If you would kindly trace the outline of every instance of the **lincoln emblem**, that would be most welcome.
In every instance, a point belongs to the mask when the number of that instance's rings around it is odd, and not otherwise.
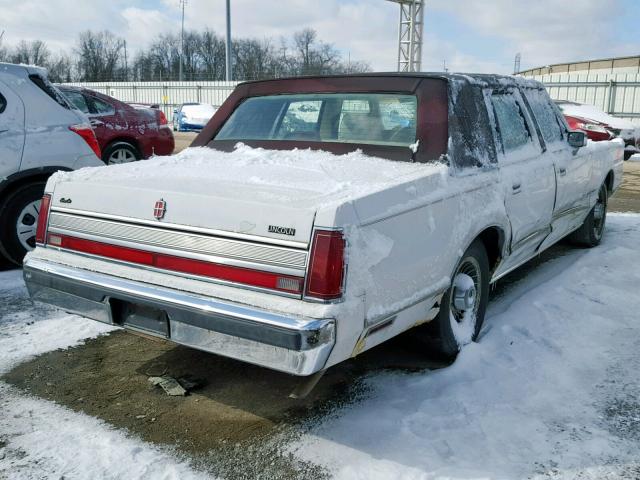
[[[159,200],[155,202],[154,211],[153,213],[155,218],[158,220],[164,219],[163,218],[166,212],[166,202],[162,199]]]

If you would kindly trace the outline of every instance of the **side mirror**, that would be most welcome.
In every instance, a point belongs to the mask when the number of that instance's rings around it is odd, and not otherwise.
[[[587,142],[587,137],[585,132],[579,131],[570,131],[568,134],[568,142],[570,146],[577,149],[586,146]]]
[[[177,114],[178,113],[178,109],[176,108],[174,108],[173,111],[174,114]]]

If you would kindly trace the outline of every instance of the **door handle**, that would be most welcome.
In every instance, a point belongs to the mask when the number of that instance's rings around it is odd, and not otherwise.
[[[560,176],[565,176],[566,174],[566,168],[559,168],[559,172]]]
[[[91,121],[90,119],[90,124],[94,127],[100,126],[104,124],[105,123],[99,120],[93,119]]]
[[[521,183],[517,183],[512,185],[512,192],[513,194],[517,194],[521,192]]]
[[[0,129],[0,133],[3,133],[8,131],[8,129]]]

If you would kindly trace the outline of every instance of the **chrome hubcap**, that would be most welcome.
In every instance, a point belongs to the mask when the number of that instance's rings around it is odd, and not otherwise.
[[[602,188],[599,193],[598,199],[593,211],[593,220],[594,235],[599,239],[603,233],[606,215],[607,199],[607,193],[605,188]]]
[[[461,262],[455,274],[452,284],[452,288],[449,308],[451,329],[457,343],[460,347],[472,341],[475,333],[477,318],[477,313],[480,307],[482,286],[481,270],[478,261],[473,257],[466,257]]]
[[[18,239],[20,243],[25,250],[29,251],[35,248],[35,239],[37,227],[37,222],[41,200],[37,200],[26,205],[22,210],[18,216],[16,224],[16,230]]]
[[[108,160],[108,164],[119,164],[131,162],[136,160],[136,158],[132,152],[127,149],[123,148],[121,149],[117,149],[112,152]]]
[[[466,311],[471,309],[475,306],[476,290],[473,279],[468,275],[464,273],[459,273],[454,280],[453,303],[455,308],[460,311]]]

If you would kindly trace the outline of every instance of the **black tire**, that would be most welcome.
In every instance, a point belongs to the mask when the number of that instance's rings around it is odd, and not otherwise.
[[[45,183],[34,183],[21,186],[9,196],[4,204],[0,209],[0,250],[3,256],[16,265],[21,266],[23,259],[27,252],[35,247],[35,226],[37,226],[37,215],[34,215],[35,212],[25,212],[28,206],[42,199]],[[28,234],[29,238],[25,240],[27,244],[26,248],[21,240],[19,233]],[[18,221],[26,228],[18,232]],[[33,236],[26,232],[32,230]]]
[[[481,241],[476,240],[467,250],[459,261],[452,277],[452,284],[442,297],[439,313],[435,319],[428,323],[418,327],[418,338],[427,346],[430,354],[434,354],[451,360],[455,358],[464,344],[476,340],[483,324],[489,296],[489,263],[486,250]],[[473,309],[465,312],[456,309],[452,301],[452,295],[454,295],[456,278],[461,273],[471,273],[467,268],[471,263],[478,276],[478,282],[474,281],[474,285],[477,289]],[[455,320],[460,329],[458,336],[454,332],[453,324]],[[475,320],[475,324],[466,324],[466,332],[462,333],[464,328],[463,322]],[[462,318],[458,318],[462,312]],[[468,318],[467,315],[474,315]]]
[[[603,183],[600,188],[598,194],[598,200],[584,221],[581,227],[575,231],[569,236],[569,240],[574,244],[586,247],[594,247],[599,245],[602,239],[605,227],[608,202],[608,187]]]
[[[102,154],[102,159],[104,163],[108,165],[131,162],[140,160],[142,157],[136,147],[129,143],[122,141],[117,141],[107,146]],[[119,156],[124,160],[120,161],[115,161],[115,156]]]

